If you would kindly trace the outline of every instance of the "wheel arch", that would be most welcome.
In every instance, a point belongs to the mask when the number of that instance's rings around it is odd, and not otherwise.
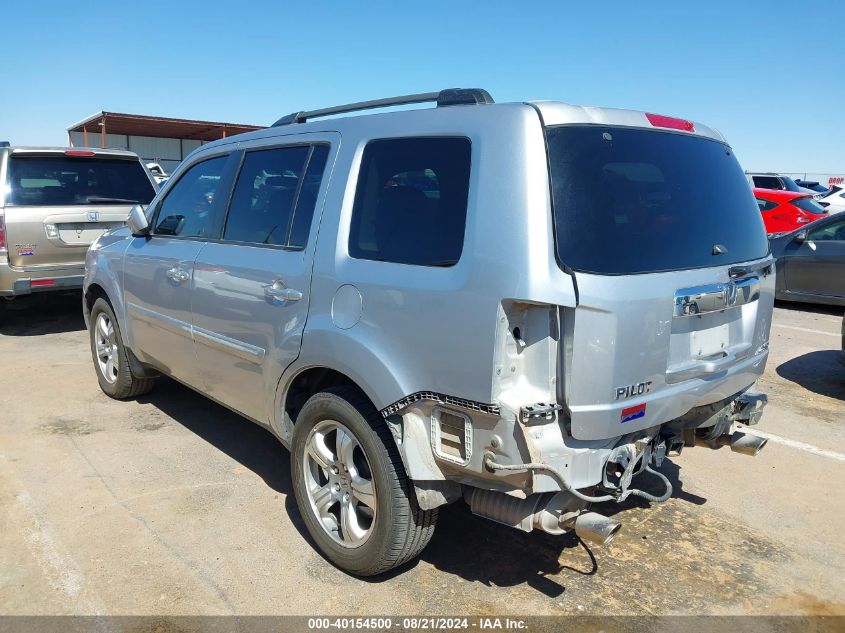
[[[86,329],[90,330],[91,326],[90,320],[91,312],[97,300],[101,298],[108,303],[117,320],[120,337],[127,352],[131,373],[138,378],[149,378],[159,376],[158,372],[142,364],[138,359],[130,344],[131,337],[128,331],[128,324],[124,317],[126,313],[119,309],[123,306],[116,305],[109,293],[100,283],[95,281],[87,285],[83,293],[83,312]]]
[[[114,305],[105,289],[98,283],[91,283],[86,289],[83,294],[83,312],[86,328],[90,327],[90,315],[97,298],[104,298],[114,311]]]
[[[87,326],[92,308],[97,299],[102,297],[108,302],[117,319],[120,326],[124,344],[132,346],[133,338],[129,326],[126,322],[125,308],[119,280],[120,274],[110,266],[110,262],[101,257],[94,257],[90,252],[86,261],[86,279],[83,287],[82,300],[83,315]]]
[[[271,422],[273,430],[285,446],[290,449],[296,415],[308,398],[320,391],[335,386],[344,386],[352,388],[362,395],[380,415],[381,422],[389,431],[399,453],[406,474],[413,483],[413,489],[421,508],[430,509],[452,501],[459,496],[460,488],[456,483],[449,481],[434,460],[429,440],[429,431],[418,417],[407,420],[401,415],[382,416],[384,409],[406,396],[401,390],[401,386],[378,359],[371,355],[369,359],[353,356],[359,360],[371,361],[363,365],[370,370],[365,378],[346,367],[342,369],[335,363],[308,364],[288,372],[277,388],[274,418]],[[375,393],[374,384],[379,385],[381,397],[393,399],[379,400]],[[432,487],[436,493],[433,497],[429,491]],[[345,358],[340,354],[335,358]]]
[[[272,426],[284,444],[289,446],[294,423],[300,409],[311,396],[332,387],[344,386],[356,390],[378,411],[379,407],[370,386],[350,374],[351,372],[336,368],[328,364],[311,364],[294,369],[281,379],[277,388],[275,412],[272,422]]]

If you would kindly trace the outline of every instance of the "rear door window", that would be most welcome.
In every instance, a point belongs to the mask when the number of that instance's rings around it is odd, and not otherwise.
[[[138,160],[91,157],[28,155],[13,155],[9,159],[7,204],[22,206],[49,206],[123,204],[149,204],[155,194],[155,190],[144,168]]]
[[[556,247],[559,261],[575,270],[603,274],[631,274],[719,266],[766,257],[768,244],[762,218],[743,172],[728,145],[710,139],[680,133],[592,125],[550,127],[547,132],[553,198]]]
[[[377,140],[369,143],[364,150],[353,210],[349,246],[350,256],[357,258],[424,266],[452,266],[460,259],[464,241],[469,183],[471,144],[467,138],[439,137],[435,138],[410,138]]]
[[[322,145],[317,146],[302,145],[282,148],[251,151],[246,153],[230,205],[224,232],[224,240],[246,243],[303,248],[306,244],[319,188],[328,152],[328,146]]]
[[[224,172],[229,156],[225,155],[206,160],[190,167],[169,190],[166,196],[159,206],[154,230],[156,234],[184,237],[214,238],[219,236],[219,222],[220,210],[225,202],[219,199],[229,194],[222,185]]]
[[[310,149],[307,145],[247,152],[238,179],[231,203],[224,232],[225,240],[271,245],[285,245],[301,180]]]

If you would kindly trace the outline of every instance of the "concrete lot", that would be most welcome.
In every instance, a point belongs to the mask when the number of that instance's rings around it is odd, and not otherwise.
[[[775,313],[769,365],[761,384],[771,401],[759,429],[775,436],[761,455],[753,459],[723,450],[689,449],[662,469],[677,484],[674,497],[661,506],[635,501],[621,507],[601,508],[624,522],[622,531],[610,547],[588,547],[574,538],[525,534],[473,517],[461,504],[444,508],[436,535],[421,559],[386,577],[365,582],[343,574],[324,561],[311,547],[291,494],[288,453],[267,432],[176,383],[163,380],[148,397],[125,403],[108,400],[97,386],[77,299],[48,299],[7,312],[0,328],[0,614],[442,614],[446,615],[639,614],[845,614],[845,454],[845,368],[837,361],[841,310],[780,304]]]

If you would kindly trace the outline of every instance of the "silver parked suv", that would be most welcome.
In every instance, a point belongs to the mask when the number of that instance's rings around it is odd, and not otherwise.
[[[766,365],[774,289],[773,265],[758,207],[730,147],[716,130],[685,120],[633,111],[580,107],[551,102],[495,104],[483,89],[448,90],[291,114],[270,128],[204,145],[185,160],[147,210],[132,209],[130,227],[99,237],[88,252],[84,298],[94,364],[102,390],[117,399],[149,391],[158,373],[175,378],[273,431],[292,452],[292,485],[302,517],[317,546],[335,565],[358,575],[379,574],[416,556],[431,538],[439,506],[464,498],[474,513],[520,529],[561,533],[571,530],[594,541],[608,542],[620,523],[589,510],[590,504],[639,496],[658,503],[672,495],[670,481],[656,470],[667,455],[697,444],[755,455],[765,441],[736,429],[757,422],[766,399],[749,391]],[[437,107],[328,119],[324,116],[426,101]]]
[[[79,148],[14,147],[4,141],[0,146],[0,296],[8,300],[33,293],[82,288],[85,254],[92,241],[105,231],[125,224],[131,207],[136,203],[149,204],[156,192],[155,184],[135,153],[118,150]]]

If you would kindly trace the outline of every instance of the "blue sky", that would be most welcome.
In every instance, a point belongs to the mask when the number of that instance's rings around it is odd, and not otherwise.
[[[265,125],[294,110],[454,86],[487,88],[497,101],[551,99],[574,103],[639,109],[695,119],[722,130],[747,169],[845,173],[845,41],[830,24],[842,22],[843,12],[839,2],[790,1],[756,2],[548,2],[295,2],[145,0],[141,2],[6,2],[2,9],[3,60],[0,64],[0,138],[20,144],[66,144],[68,125],[101,110]]]

